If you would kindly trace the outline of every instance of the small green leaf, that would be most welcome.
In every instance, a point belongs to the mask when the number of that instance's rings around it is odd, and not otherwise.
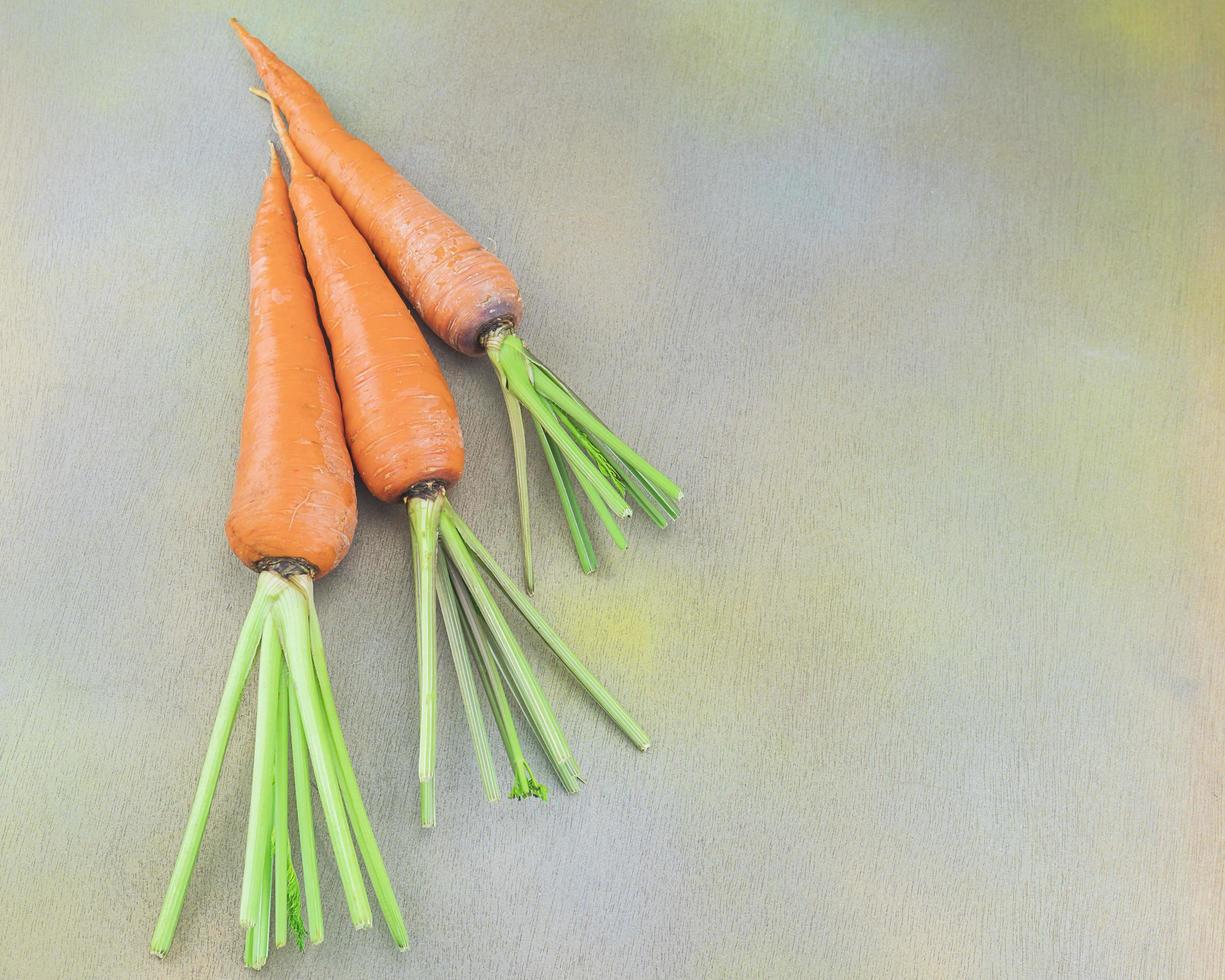
[[[287,877],[288,923],[299,951],[304,951],[305,945],[306,930],[301,913],[301,904],[298,880],[291,859],[287,863]]]

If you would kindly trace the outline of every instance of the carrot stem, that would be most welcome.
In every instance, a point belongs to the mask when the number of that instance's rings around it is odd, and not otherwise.
[[[356,776],[341,728],[328,672],[320,625],[313,597],[313,584],[309,576],[294,576],[293,581],[305,596],[308,609],[311,657],[323,710],[331,735],[344,803],[356,834],[357,842],[385,922],[397,946],[403,951],[409,947],[407,931],[359,789]]]
[[[627,549],[627,541],[616,520],[589,477],[571,467],[571,471],[587,498],[590,504],[616,546],[621,550]],[[546,409],[584,450],[596,465],[597,471],[615,487],[619,493],[625,493],[611,465],[585,436],[573,424],[565,415],[546,402]]]
[[[577,426],[567,414],[551,403],[549,404],[561,424],[592,461],[603,476],[623,495],[627,492],[628,487],[618,471],[614,468],[603,448],[585,432]]]
[[[274,854],[269,840],[260,880],[258,898],[258,908],[256,920],[251,928],[250,959],[245,964],[256,970],[261,969],[267,962],[269,951],[269,934],[273,893],[273,870]]]
[[[568,468],[564,466],[552,441],[539,422],[533,419],[538,439],[543,451],[563,508],[563,512],[584,573],[590,574],[597,566],[597,560],[592,542],[576,497]]]
[[[312,943],[319,944],[324,938],[321,895],[312,808],[308,750],[296,695],[291,684],[288,689],[291,744],[299,845],[301,855],[309,934]]]
[[[666,528],[670,519],[675,519],[679,513],[674,503],[665,496],[629,466],[612,449],[595,437],[581,430],[573,420],[554,404],[554,410],[564,426],[596,461],[599,468],[617,487],[623,493],[628,493],[646,512],[653,522],[662,528]]]
[[[461,627],[475,654],[475,662],[513,773],[513,784],[508,797],[515,799],[534,797],[547,801],[548,789],[535,779],[526,761],[500,675],[500,670],[486,630],[465,583],[456,567],[448,561],[450,576],[454,581],[454,593],[459,611],[463,617]]]
[[[631,466],[611,452],[607,456],[612,463],[624,472],[628,471],[634,478],[628,482],[631,494],[637,496],[634,488],[635,484],[644,489],[650,497],[667,516],[668,521],[676,520],[679,516],[679,509],[676,500],[667,496],[654,484]]]
[[[267,572],[260,574],[253,600],[241,630],[226,679],[202,768],[180,847],[150,944],[151,953],[164,958],[172,945],[191,875],[196,863],[224,757],[244,688],[257,651],[265,620],[275,597],[288,586],[280,576]]]
[[[465,638],[460,608],[450,576],[445,568],[437,576],[436,591],[457,677],[479,771],[487,799],[495,803],[500,797],[500,790],[487,732],[478,696],[468,644]],[[444,557],[443,562],[449,569],[449,564]]]
[[[440,516],[445,498],[440,489],[425,494],[410,496],[407,505],[412,538],[418,657],[419,707],[419,770],[421,827],[435,826],[435,786],[437,711],[437,661],[435,608],[436,592],[434,585]]]
[[[334,748],[312,659],[309,613],[305,597],[299,588],[285,590],[278,602],[279,624],[283,632],[286,658],[300,708],[310,758],[330,839],[353,925],[359,929],[371,926],[371,912],[348,823],[338,776]]]
[[[590,504],[616,546],[620,550],[625,550],[627,546],[627,541],[615,518],[589,479],[580,472],[574,471],[574,475]]]
[[[463,539],[456,528],[453,509],[448,505],[444,508],[440,525],[441,537],[448,556],[460,574],[500,655],[499,663],[524,711],[539,738],[565,789],[570,792],[577,792],[581,773],[553,712],[488,586],[482,577]]]
[[[534,574],[529,505],[529,492],[527,471],[526,440],[521,406],[503,381],[502,392],[507,411],[511,431],[523,555],[523,571],[526,591],[530,596],[534,591]]]
[[[276,619],[280,599],[272,615],[266,618],[261,643],[257,693],[256,728],[246,849],[240,906],[240,923],[248,927],[256,925],[260,912],[262,882],[273,835],[273,788],[278,704],[281,670],[283,664]]]
[[[280,676],[277,709],[277,722],[274,779],[274,848],[275,940],[277,948],[284,947],[288,939],[289,898],[288,892],[289,838],[288,813],[289,729],[288,681],[286,674],[282,671]]]
[[[523,592],[513,582],[454,509],[448,505],[442,521],[445,543],[448,526],[464,546],[470,560],[473,555],[493,578],[502,591],[589,694],[640,750],[646,750],[650,744],[649,736],[571,650]]]

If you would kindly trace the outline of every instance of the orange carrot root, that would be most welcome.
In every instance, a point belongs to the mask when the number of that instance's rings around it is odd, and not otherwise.
[[[279,104],[269,97],[274,121],[291,165],[290,197],[298,223],[298,233],[318,299],[321,318],[331,343],[336,380],[344,410],[345,427],[354,463],[369,491],[384,502],[403,499],[414,487],[434,480],[447,486],[459,480],[463,467],[463,446],[456,407],[438,364],[412,316],[369,247],[325,184],[302,158],[278,113]]]
[[[506,266],[386,162],[373,149],[341,128],[316,90],[233,18],[230,23],[252,58],[267,90],[283,113],[294,143],[303,157],[324,180],[401,291],[436,335],[456,350],[473,356],[482,353],[482,337],[497,325],[516,325],[523,313],[518,287]]]
[[[231,548],[251,568],[268,559],[293,558],[306,562],[322,577],[347,554],[356,526],[356,501],[352,466],[344,442],[340,403],[319,324],[313,293],[295,231],[287,186],[271,143],[269,168],[250,241],[250,322],[246,395],[236,476],[226,531]]]

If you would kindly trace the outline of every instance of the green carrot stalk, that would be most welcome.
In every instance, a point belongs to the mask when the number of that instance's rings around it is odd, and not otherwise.
[[[570,649],[522,591],[518,588],[453,508],[448,507],[443,519],[444,539],[448,527],[465,547],[465,553],[476,558],[538,634],[596,702],[638,748],[645,751],[650,745],[649,736],[593,674]]]
[[[540,395],[554,404],[591,435],[607,445],[634,470],[642,474],[666,496],[678,502],[684,496],[680,487],[654,467],[616,435],[567,387],[558,380],[555,374],[538,360],[528,354],[533,368],[532,378]]]
[[[312,665],[317,681],[321,704],[331,734],[344,802],[355,831],[358,845],[385,922],[398,948],[405,950],[409,948],[407,930],[378,846],[358,785],[356,776],[341,728],[328,672],[320,625],[314,602],[313,585],[308,576],[296,576],[294,582],[304,596],[308,609]]]
[[[283,670],[280,675],[278,696],[274,785],[274,884],[275,906],[275,940],[277,948],[285,947],[288,937],[289,896],[288,892],[289,860],[288,790],[289,784],[289,725],[288,680]]]
[[[597,560],[591,538],[581,513],[568,468],[561,459],[559,452],[541,425],[533,419],[538,439],[546,457],[546,461],[562,504],[564,515],[584,573],[589,574],[597,568]],[[522,491],[526,497],[526,489]]]
[[[474,655],[475,664],[502,739],[514,777],[510,798],[521,799],[532,797],[547,800],[547,788],[535,779],[525,758],[502,682],[491,643],[466,585],[458,569],[447,560],[458,609],[462,617],[460,629]]]
[[[334,854],[353,925],[359,929],[371,926],[371,911],[345,811],[331,736],[312,660],[308,605],[301,589],[293,588],[283,592],[274,611],[284,635],[284,650],[300,710],[313,772]]]
[[[301,913],[304,892],[311,942],[319,943],[324,935],[317,852],[311,798],[312,769],[352,923],[358,928],[369,928],[373,917],[360,866],[364,862],[390,931],[399,948],[407,948],[407,934],[357,784],[340,726],[328,673],[311,581],[299,562],[286,559],[276,571],[265,571],[261,578],[231,666],[192,813],[151,946],[161,956],[169,948],[198,849],[221,762],[246,679],[258,654],[260,667],[257,689],[256,732],[240,919],[245,929],[244,962],[258,970],[266,961],[272,939],[278,947],[285,945],[291,932],[301,949],[307,932]],[[291,756],[295,804],[302,857],[303,883],[296,876],[289,839],[289,796]]]
[[[598,494],[588,478],[580,473],[575,473],[576,479],[600,521],[603,525],[616,547],[620,550],[626,550],[628,543],[623,532],[611,512]]]
[[[503,382],[502,391],[510,425],[521,530],[521,538],[523,553],[523,572],[526,591],[530,596],[534,591],[534,574],[530,524],[527,466],[526,457],[526,441],[521,406]]]
[[[308,751],[296,695],[291,684],[288,689],[291,741],[299,847],[301,851],[304,887],[310,940],[314,945],[322,942],[324,935],[321,895],[312,809]]]
[[[493,681],[502,684],[513,702],[526,719],[529,727],[540,745],[546,746],[550,731],[542,726],[541,715],[530,713],[526,706],[534,696],[545,697],[538,684],[534,690],[524,687],[522,675],[512,672],[507,663],[506,655],[495,640],[493,634],[478,612],[477,617],[468,624],[469,635],[476,634],[483,638],[484,663]],[[572,793],[577,792],[579,783],[586,781],[573,755],[565,763],[565,772],[558,772],[563,788]],[[509,721],[511,717],[508,703],[506,716]],[[550,758],[556,771],[557,764]]]
[[[289,585],[273,573],[261,573],[254,598],[242,627],[226,680],[181,844],[151,941],[151,953],[163,958],[171,947],[192,872],[196,863],[225,753],[246,682],[257,651],[268,611],[276,596]]]
[[[620,458],[606,446],[597,440],[588,438],[593,451],[601,453],[601,457],[616,476],[620,485],[659,528],[666,528],[670,520],[675,520],[679,512],[672,502],[654,490],[651,486],[630,470]]]
[[[450,643],[487,795],[493,796],[485,755],[488,739],[474,702],[470,667],[475,664],[515,776],[510,797],[545,796],[545,789],[533,777],[524,757],[510,705],[510,697],[518,704],[566,791],[576,793],[584,777],[540,684],[483,575],[487,572],[598,704],[641,750],[649,747],[649,737],[549,625],[522,591],[512,582],[444,497],[438,519],[442,573],[438,578],[437,593]],[[560,478],[564,470],[558,458],[555,472]],[[548,447],[548,432],[542,435]]]
[[[249,955],[246,965],[256,970],[260,969],[266,964],[269,952],[269,936],[273,886],[273,849],[269,840],[269,846],[263,850],[266,855],[259,884],[259,889],[257,897],[258,907],[256,919],[250,930]]]
[[[586,496],[590,504],[616,546],[621,550],[627,549],[627,541],[614,516],[600,495],[590,476],[571,468],[575,478]],[[546,402],[546,409],[590,456],[601,476],[616,488],[617,492],[622,494],[626,493],[626,487],[620,483],[611,465],[594,447],[594,443],[575,427],[565,415]]]
[[[557,420],[547,409],[547,404],[533,386],[526,357],[522,355],[522,343],[512,333],[499,336],[495,333],[487,339],[486,350],[505,387],[542,426],[555,441],[560,451],[577,473],[587,477],[610,508],[620,516],[627,517],[631,513],[628,505],[612,485],[600,473],[592,462],[571,439]]]
[[[435,605],[436,599],[434,581],[440,516],[445,498],[439,490],[409,496],[407,505],[411,530],[416,606],[419,694],[419,757],[420,819],[422,827],[433,827],[436,820],[434,779],[436,759],[437,701],[437,663]]]
[[[444,556],[443,561],[447,567],[438,574],[436,590],[460,689],[461,697],[485,794],[490,803],[500,799],[500,790],[489,741],[480,705],[461,614],[449,571],[449,565]]]
[[[474,563],[471,556],[452,519],[453,509],[447,506],[443,512],[440,529],[448,557],[458,570],[481,615],[501,655],[500,663],[514,680],[517,694],[521,697],[525,713],[541,737],[543,747],[568,792],[577,792],[576,763],[554,714],[504,617]]]
[[[560,423],[591,459],[600,473],[623,495],[627,492],[628,486],[614,467],[608,455],[596,441],[576,425],[571,418],[555,406],[551,406]]]
[[[629,498],[644,509],[653,522],[662,527],[679,514],[675,505],[683,496],[681,488],[622,440],[544,364],[529,352],[510,326],[490,331],[482,341],[509,407],[512,402],[532,415],[583,571],[591,571],[595,564],[583,518],[561,475],[568,467],[618,548],[626,547],[624,535],[616,526],[616,519],[630,516]],[[528,493],[525,459],[515,421],[522,414],[510,413],[521,515],[526,514]],[[530,527],[521,519],[525,555],[530,553]]]
[[[278,599],[271,616],[266,619],[261,644],[257,700],[256,729],[246,850],[240,907],[240,921],[245,926],[255,926],[260,913],[261,885],[273,834],[273,788],[275,753],[277,734],[276,726],[282,664],[281,649],[277,633],[276,612],[282,599]]]

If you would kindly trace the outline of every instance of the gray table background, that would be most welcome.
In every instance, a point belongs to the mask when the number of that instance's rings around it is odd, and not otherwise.
[[[255,585],[222,536],[237,443],[246,334],[246,241],[265,166],[266,113],[245,91],[256,76],[224,20],[235,13],[324,91],[335,112],[508,261],[524,290],[527,341],[688,491],[683,519],[665,534],[636,518],[627,555],[602,543],[599,575],[579,577],[541,462],[534,462],[541,607],[655,736],[652,750],[637,755],[536,645],[529,650],[590,779],[581,795],[540,806],[483,803],[448,661],[443,663],[439,827],[415,827],[415,681],[407,526],[402,511],[361,494],[359,534],[347,562],[318,589],[342,718],[415,948],[398,956],[383,930],[349,930],[334,871],[323,862],[328,941],[304,955],[273,953],[270,976],[1219,976],[1225,973],[1225,733],[1222,386],[1225,376],[1225,7],[1191,2],[542,4],[390,3],[326,12],[288,4],[18,3],[0,11],[0,915],[0,975],[198,977],[239,974],[242,942],[235,922],[253,725],[245,701],[171,958],[158,964],[146,952],[237,628]],[[470,468],[454,499],[494,552],[516,569],[511,470],[502,406],[488,369],[440,350],[465,423]]]

